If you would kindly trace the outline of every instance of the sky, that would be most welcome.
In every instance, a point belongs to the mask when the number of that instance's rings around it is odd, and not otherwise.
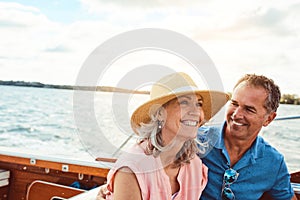
[[[36,81],[51,84],[57,84],[74,85],[81,67],[91,52],[104,42],[115,36],[124,32],[142,28],[158,28],[171,30],[184,35],[191,39],[201,46],[213,61],[221,78],[225,91],[231,91],[236,81],[245,73],[252,73],[265,75],[273,79],[280,87],[283,94],[300,94],[300,66],[300,0],[256,0],[248,1],[230,0],[226,1],[216,0],[207,1],[195,0],[182,1],[178,0],[89,0],[56,0],[50,1],[26,0],[10,1],[0,1],[0,80],[11,80]],[[101,84],[114,86],[121,73],[125,68],[150,63],[169,65],[184,66],[185,64],[173,55],[168,55],[164,52],[151,52],[151,57],[145,52],[138,52],[134,54],[125,56],[116,62],[111,68],[110,76],[100,81]]]

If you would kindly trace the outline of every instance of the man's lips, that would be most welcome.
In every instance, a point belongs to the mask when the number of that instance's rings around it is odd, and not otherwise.
[[[233,124],[237,126],[245,126],[248,124],[246,123],[238,122],[238,121],[231,119]]]

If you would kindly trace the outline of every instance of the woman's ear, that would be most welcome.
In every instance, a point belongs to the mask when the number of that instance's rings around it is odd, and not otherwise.
[[[162,107],[159,109],[158,116],[158,120],[160,121],[164,121],[166,118],[167,113],[164,107]]]
[[[276,112],[272,111],[273,112],[269,113],[267,118],[263,124],[264,127],[265,125],[265,127],[269,125],[275,118],[277,114]]]

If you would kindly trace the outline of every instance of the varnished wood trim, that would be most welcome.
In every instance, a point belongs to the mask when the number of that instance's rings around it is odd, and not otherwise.
[[[108,168],[104,168],[89,166],[85,166],[67,163],[62,163],[51,161],[36,159],[35,160],[35,164],[31,164],[30,161],[32,159],[28,158],[18,157],[6,155],[1,155],[0,153],[0,161],[5,162],[19,164],[36,166],[37,167],[47,168],[62,171],[63,164],[68,166],[68,171],[66,172],[78,173],[103,177],[107,177],[106,176],[109,170]]]
[[[116,162],[117,159],[115,158],[110,158],[98,157],[94,160],[98,161],[107,162],[111,162],[112,163]]]

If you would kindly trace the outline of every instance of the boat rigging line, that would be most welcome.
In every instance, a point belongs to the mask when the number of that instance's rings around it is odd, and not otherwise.
[[[285,116],[277,117],[273,120],[279,121],[280,120],[285,120],[296,119],[300,119],[300,115],[295,115],[291,116]]]

